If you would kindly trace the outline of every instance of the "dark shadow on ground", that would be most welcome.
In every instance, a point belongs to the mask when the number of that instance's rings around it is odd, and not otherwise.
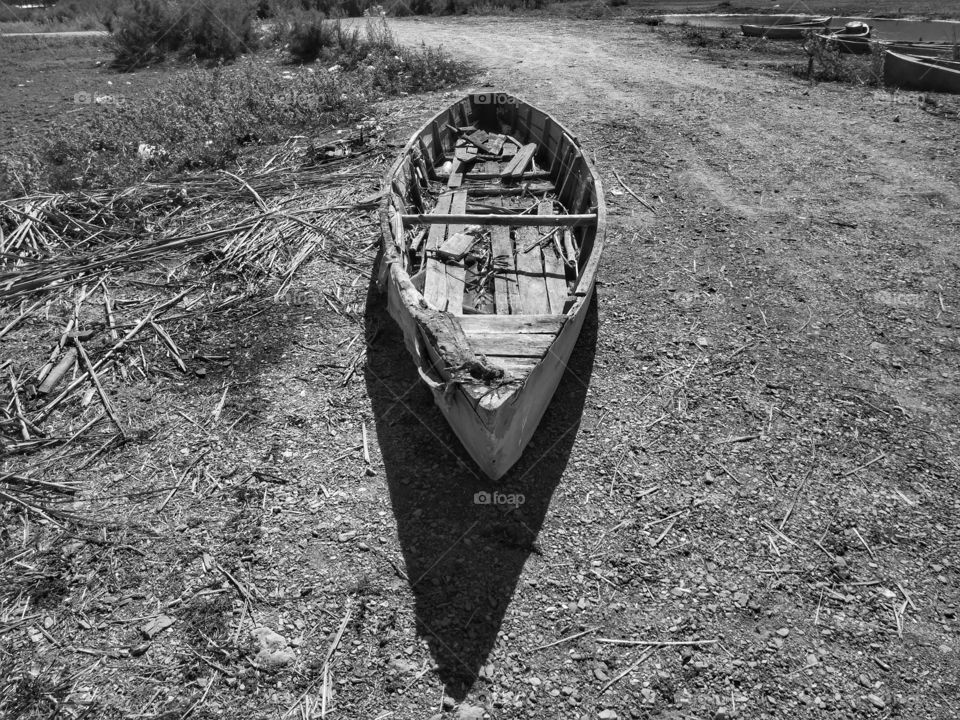
[[[595,353],[598,309],[594,298],[567,370],[537,432],[517,466],[495,485],[480,473],[458,441],[418,375],[403,342],[402,333],[386,311],[384,299],[371,291],[365,312],[369,344],[365,374],[405,566],[415,598],[418,633],[427,640],[448,695],[462,701],[494,645],[511,598],[528,556],[539,551],[536,541],[554,491],[563,475],[581,420]],[[525,501],[517,508],[475,504],[474,493],[494,490],[506,494],[522,493]]]

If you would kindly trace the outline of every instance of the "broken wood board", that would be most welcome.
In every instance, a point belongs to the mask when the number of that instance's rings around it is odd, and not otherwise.
[[[501,172],[501,176],[514,177],[522,176],[536,153],[537,146],[534,142],[523,146],[517,153],[513,159]]]
[[[466,255],[477,241],[477,236],[468,232],[460,232],[452,235],[443,243],[438,247],[437,252],[441,259],[456,262],[461,261]]]

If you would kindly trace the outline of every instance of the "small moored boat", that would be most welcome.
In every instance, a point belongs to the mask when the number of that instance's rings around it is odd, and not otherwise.
[[[816,17],[802,22],[763,24],[744,24],[740,26],[743,35],[750,37],[761,37],[773,40],[802,39],[806,33],[825,30],[829,25],[831,17]]]
[[[385,177],[381,222],[383,254],[378,279],[387,292],[388,311],[401,327],[407,348],[446,419],[477,465],[492,479],[498,479],[516,463],[541,420],[563,374],[586,315],[604,242],[605,210],[601,184],[574,136],[548,114],[510,95],[492,92],[470,94],[436,115],[413,135]]]
[[[934,57],[951,60],[960,60],[960,44],[916,42],[904,42],[870,41],[877,42],[882,50],[886,50],[905,55],[928,57]]]
[[[907,55],[887,50],[884,56],[884,80],[885,84],[907,89],[960,94],[960,61],[947,60],[934,57],[923,57]]]
[[[865,54],[870,52],[869,40],[871,31],[867,24],[859,21],[848,22],[844,27],[822,34],[817,34],[818,37],[831,43],[842,53]]]

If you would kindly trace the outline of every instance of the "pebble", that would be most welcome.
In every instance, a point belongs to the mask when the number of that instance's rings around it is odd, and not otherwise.
[[[598,716],[600,720],[617,720],[618,715],[615,711],[611,709],[607,709],[600,712]]]
[[[790,634],[790,630],[787,628],[781,628],[776,631],[776,633],[781,637],[786,637]]]
[[[456,715],[457,720],[482,720],[485,712],[482,707],[466,704],[460,705],[460,707]]]
[[[867,700],[876,707],[881,709],[885,707],[886,703],[881,697],[875,694],[867,694]]]

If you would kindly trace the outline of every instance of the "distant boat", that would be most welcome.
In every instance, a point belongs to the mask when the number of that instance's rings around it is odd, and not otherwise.
[[[955,60],[960,60],[960,44],[916,42],[902,42],[870,41],[878,44],[882,49],[902,54],[925,57],[934,57]]]
[[[923,57],[907,55],[887,50],[884,57],[884,80],[885,84],[907,89],[960,94],[960,61],[947,60],[931,57]]]
[[[848,22],[844,27],[825,33],[818,33],[818,37],[831,43],[842,53],[865,54],[870,52],[869,40],[871,29],[867,24],[859,21]]]
[[[820,30],[825,30],[829,25],[832,17],[817,17],[801,22],[796,22],[788,24],[783,23],[763,24],[745,24],[740,26],[743,35],[750,37],[762,37],[768,39],[803,39],[805,33]]]

